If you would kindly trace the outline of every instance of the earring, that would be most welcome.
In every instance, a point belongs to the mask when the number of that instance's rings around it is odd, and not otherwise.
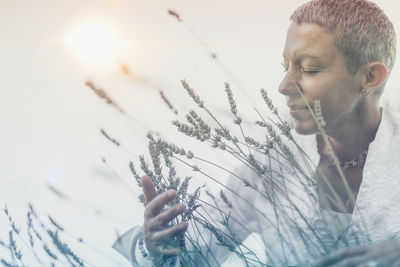
[[[367,92],[367,91],[364,87],[361,92],[363,96],[365,96]]]

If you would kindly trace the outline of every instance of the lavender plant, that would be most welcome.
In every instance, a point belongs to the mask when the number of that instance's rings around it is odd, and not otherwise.
[[[194,153],[149,135],[149,149],[153,165],[155,171],[150,170],[143,157],[140,158],[141,168],[144,173],[152,178],[159,193],[171,188],[176,189],[179,197],[175,200],[187,205],[190,216],[186,213],[174,223],[178,223],[183,220],[202,227],[217,240],[217,244],[237,254],[247,266],[251,264],[264,265],[253,252],[243,245],[242,241],[236,238],[236,233],[230,227],[232,218],[229,209],[219,207],[219,202],[206,203],[198,196],[201,189],[197,188],[195,194],[190,195],[190,200],[186,199],[188,178],[183,181],[184,186],[179,185],[180,178],[176,178],[176,171],[172,166],[171,159],[179,161],[192,169],[192,171],[218,183],[232,196],[247,204],[277,231],[282,247],[286,247],[294,256],[298,262],[304,262],[304,257],[311,260],[344,246],[351,244],[359,244],[361,235],[354,226],[342,227],[342,233],[334,232],[335,226],[317,228],[315,223],[305,214],[303,205],[308,205],[308,209],[317,212],[318,200],[314,175],[315,166],[292,136],[288,123],[279,116],[278,111],[263,88],[261,94],[270,112],[275,115],[277,119],[265,118],[257,111],[260,119],[254,123],[266,131],[266,140],[258,141],[254,138],[245,134],[230,85],[226,82],[225,87],[230,108],[233,115],[233,123],[239,127],[241,136],[234,136],[229,129],[220,122],[186,81],[182,81],[182,85],[192,99],[212,120],[216,125],[213,129],[196,111],[192,110],[185,115],[186,123],[176,120],[171,123],[182,133],[195,139],[200,142],[207,143],[212,147],[230,155],[251,170],[257,177],[259,183],[255,183],[247,177],[243,177],[224,167],[195,156]],[[271,218],[230,188],[218,181],[219,179],[210,175],[207,170],[201,169],[193,161],[207,163],[210,167],[222,169],[235,179],[239,179],[245,187],[250,188],[265,201],[265,204],[271,206],[275,217]],[[188,251],[185,247],[184,238],[182,234],[178,239],[183,252],[180,259],[183,267],[194,263]],[[195,235],[185,237],[192,244],[196,244],[194,251],[200,253],[205,245],[205,240]],[[283,257],[271,254],[266,251],[268,260],[277,265],[287,265],[288,261]],[[316,102],[318,114],[314,115],[323,135],[323,120],[318,102]],[[164,157],[166,166],[169,170],[169,175],[164,178],[160,164],[160,154]],[[304,250],[300,252],[296,248],[299,244],[292,243],[290,232],[295,232]],[[202,216],[211,209],[217,209],[219,216],[213,218]],[[220,195],[223,203],[232,208],[223,190]],[[131,164],[131,169],[140,187],[140,177]],[[344,205],[337,196],[336,202],[344,209]],[[287,173],[296,179],[292,180],[286,179]],[[176,262],[164,259],[163,264]],[[299,189],[306,194],[299,196]],[[319,225],[324,224],[323,216]],[[215,200],[214,196],[207,192],[210,197]],[[363,237],[367,237],[367,233],[362,233]],[[306,202],[298,204],[299,200]],[[143,203],[143,196],[139,197]]]
[[[29,204],[26,219],[26,227],[18,227],[6,206],[4,212],[8,219],[10,227],[9,234],[9,242],[0,240],[0,248],[4,251],[8,251],[9,256],[4,256],[7,254],[2,252],[1,263],[5,266],[96,266],[83,256],[77,254],[74,250],[68,243],[73,243],[90,249],[95,252],[100,256],[117,265],[116,261],[102,251],[86,242],[83,238],[72,235],[51,216],[47,216],[47,221],[38,215],[32,204]]]
[[[344,246],[359,244],[361,235],[357,228],[352,226],[344,227],[340,221],[330,222],[337,225],[326,226],[328,222],[323,214],[317,223],[304,211],[308,209],[318,214],[318,198],[314,173],[315,167],[310,158],[292,136],[289,124],[282,119],[265,90],[261,89],[261,94],[269,111],[276,119],[264,116],[256,109],[259,119],[254,122],[265,134],[265,140],[259,140],[245,133],[249,131],[244,129],[230,85],[226,82],[225,90],[235,126],[239,128],[240,135],[236,136],[209,110],[204,101],[195,92],[186,81],[182,81],[182,86],[197,105],[210,119],[214,127],[197,112],[191,109],[185,116],[185,121],[174,120],[172,123],[178,131],[200,142],[208,144],[222,154],[227,154],[249,170],[258,179],[252,179],[206,159],[199,157],[193,152],[148,134],[151,165],[145,160],[144,156],[139,156],[139,163],[142,173],[138,173],[133,162],[128,164],[139,188],[142,174],[148,175],[152,179],[158,194],[173,188],[177,191],[177,199],[168,205],[171,207],[179,202],[186,205],[187,210],[167,226],[188,222],[191,227],[188,233],[177,236],[172,245],[180,247],[182,252],[179,256],[164,256],[153,260],[154,266],[174,266],[178,262],[182,266],[215,265],[218,261],[213,249],[216,245],[236,254],[246,265],[266,266],[251,249],[244,245],[231,225],[238,224],[241,230],[250,233],[251,230],[232,214],[234,210],[230,200],[234,198],[253,211],[277,233],[281,249],[292,254],[296,261],[306,264],[312,262],[315,258]],[[273,212],[267,214],[234,190],[209,173],[212,167],[225,172],[259,197]],[[204,186],[189,190],[189,181],[203,176],[219,185],[223,188],[218,199],[206,189],[207,196],[213,201],[206,201],[200,195]],[[284,256],[276,254],[267,247],[265,251],[268,262],[278,266],[288,265],[288,259]],[[307,104],[319,127],[322,135],[326,138],[323,128],[324,124],[319,101],[314,104],[316,112]],[[186,166],[193,172],[193,176],[186,176],[183,180],[177,173],[174,162],[178,162]],[[127,150],[121,143],[102,130],[102,135],[115,145]],[[337,195],[333,201],[345,210],[345,205]],[[200,168],[196,162],[205,164],[208,168]],[[140,195],[139,199],[144,205],[144,196]],[[214,244],[209,244],[209,240],[216,240]],[[363,238],[367,237],[367,233],[362,233]],[[288,175],[294,179],[287,179]],[[339,233],[334,229],[341,229]],[[294,238],[299,240],[293,243]]]

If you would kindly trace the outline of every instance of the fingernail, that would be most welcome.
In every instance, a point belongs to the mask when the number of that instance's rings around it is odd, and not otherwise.
[[[169,190],[168,195],[170,197],[176,196],[174,195],[176,194],[175,190],[171,189],[173,190]]]

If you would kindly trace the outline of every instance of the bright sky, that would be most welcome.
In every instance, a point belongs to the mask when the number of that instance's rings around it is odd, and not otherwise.
[[[194,106],[180,85],[180,80],[185,79],[193,86],[211,108],[224,119],[229,121],[223,83],[230,80],[240,109],[252,122],[256,118],[252,106],[263,107],[258,92],[261,87],[268,88],[273,96],[282,77],[281,56],[289,15],[304,0],[258,0],[250,1],[228,0],[215,1],[173,0],[59,1],[49,0],[31,1],[27,0],[15,1],[0,0],[0,121],[2,126],[0,142],[0,205],[7,204],[11,213],[21,225],[25,225],[26,202],[32,202],[43,216],[50,213],[75,235],[82,236],[105,251],[118,262],[115,266],[130,266],[109,248],[115,237],[115,230],[122,232],[134,225],[141,224],[143,209],[133,195],[116,180],[111,171],[100,160],[104,156],[112,168],[138,192],[137,187],[129,172],[127,163],[133,156],[109,144],[98,132],[102,127],[130,148],[131,153],[137,155],[145,152],[145,132],[149,127],[173,140],[180,141],[169,122],[175,118],[159,97],[157,90],[162,89],[182,115]],[[124,116],[100,99],[84,84],[87,80],[104,89],[130,116]],[[391,102],[397,109],[400,64],[397,64],[388,83],[385,101]],[[398,32],[400,28],[400,17],[395,13],[400,5],[391,0],[378,1],[393,21]],[[212,60],[202,42],[214,51],[233,76],[228,75]],[[67,202],[60,200],[46,187],[49,183],[60,189],[73,200]],[[0,216],[0,238],[7,241],[8,223],[5,216]],[[96,266],[113,266],[106,259],[85,252]],[[197,36],[166,12],[170,8],[176,10]],[[95,216],[93,209],[99,209],[111,219]],[[121,62],[129,68],[130,75],[122,73]],[[284,102],[280,97],[275,98],[279,106]]]

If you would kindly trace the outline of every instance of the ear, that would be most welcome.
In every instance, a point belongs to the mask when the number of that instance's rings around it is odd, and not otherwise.
[[[388,74],[388,72],[386,66],[381,62],[372,62],[374,63],[370,63],[363,68],[363,95],[366,96],[370,94],[380,87],[381,84],[385,81]]]

